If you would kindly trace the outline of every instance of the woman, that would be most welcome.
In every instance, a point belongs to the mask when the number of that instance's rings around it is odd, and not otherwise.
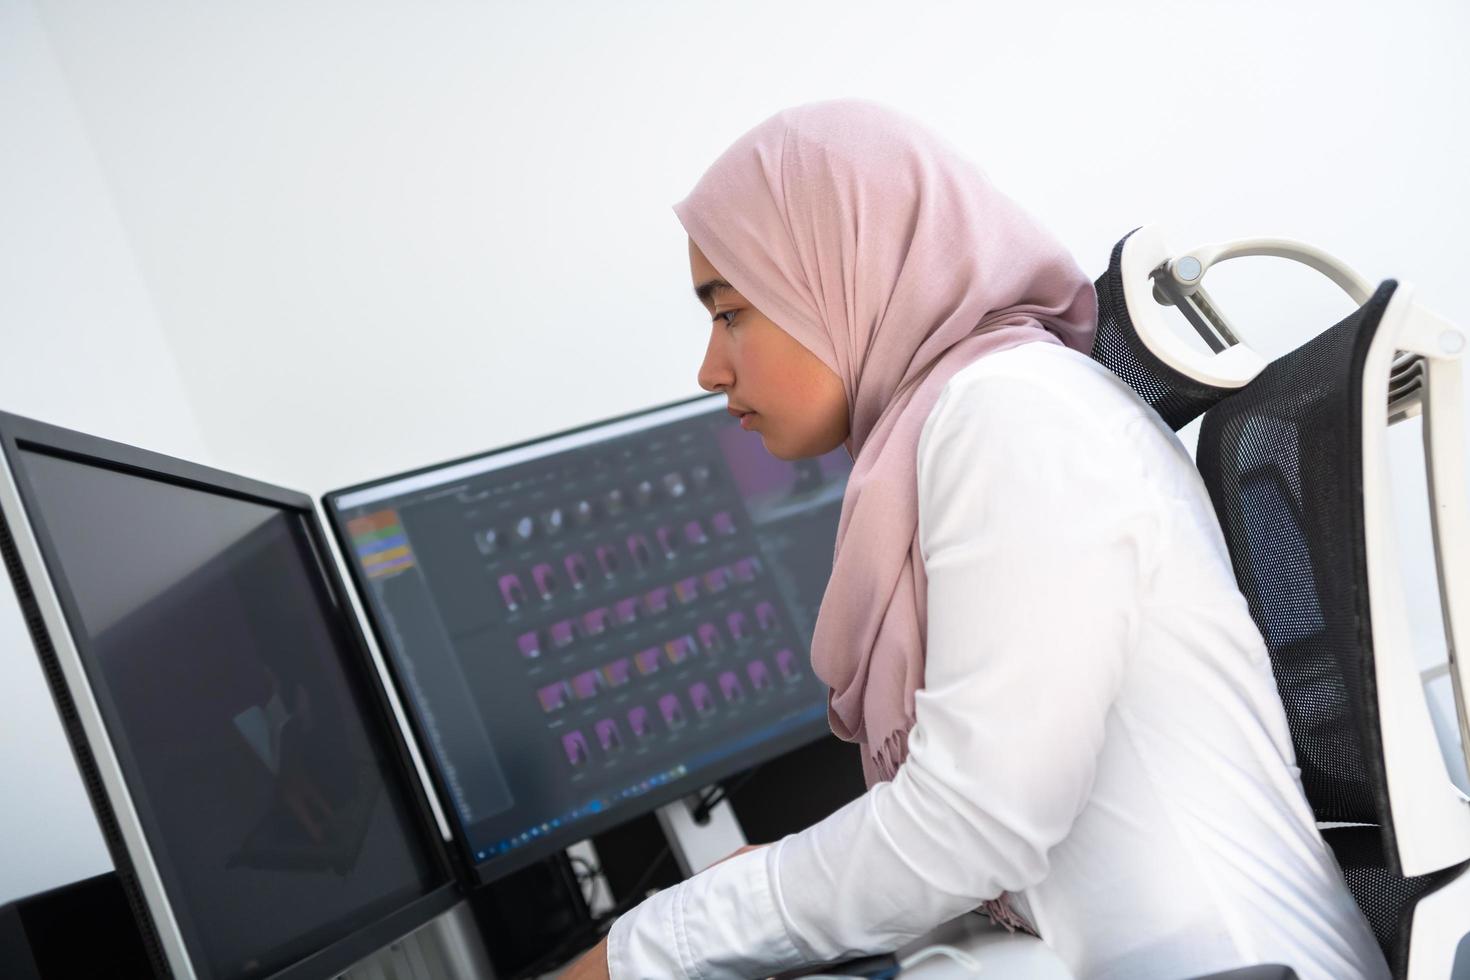
[[[841,100],[778,112],[728,148],[675,210],[688,234],[692,280],[714,323],[700,377],[782,459],[816,456],[844,444],[854,460],[838,527],[834,565],[812,642],[813,667],[830,686],[829,719],[836,735],[861,744],[869,792],[811,828],[766,847],[749,848],[625,914],[570,977],[759,977],[805,964],[893,949],[977,906],[1003,924],[1039,934],[1079,977],[1180,978],[1259,963],[1288,963],[1304,978],[1385,977],[1386,965],[1307,806],[1264,645],[1236,585],[1212,508],[1189,456],[1156,414],[1089,356],[1097,315],[1094,287],[1059,242],[951,147],[904,116],[868,102]]]

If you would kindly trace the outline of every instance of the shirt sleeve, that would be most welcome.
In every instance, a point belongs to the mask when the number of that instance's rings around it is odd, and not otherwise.
[[[906,760],[893,780],[875,786],[819,823],[763,849],[724,862],[649,900],[615,923],[608,941],[613,980],[658,976],[710,978],[762,976],[798,965],[892,950],[1005,891],[1022,891],[1047,877],[1049,851],[1065,837],[1091,792],[1107,714],[1119,689],[1138,618],[1139,598],[1160,530],[1158,507],[1118,431],[1088,414],[1085,405],[1031,381],[997,375],[945,390],[925,426],[918,446],[919,534],[928,582],[926,664]]]

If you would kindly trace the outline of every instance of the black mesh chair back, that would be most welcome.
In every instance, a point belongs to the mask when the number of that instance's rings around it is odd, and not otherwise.
[[[1253,382],[1206,412],[1195,457],[1229,546],[1237,580],[1267,644],[1309,801],[1319,822],[1360,824],[1323,831],[1396,976],[1404,976],[1414,903],[1463,868],[1405,879],[1398,862],[1379,727],[1363,523],[1363,363],[1397,283],[1386,279],[1363,307],[1293,352],[1271,363]]]

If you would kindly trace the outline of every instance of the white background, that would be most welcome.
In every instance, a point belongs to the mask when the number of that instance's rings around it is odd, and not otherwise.
[[[1412,281],[1430,308],[1470,325],[1464,230],[1470,219],[1470,64],[1462,57],[1470,10],[1461,0],[1389,4],[1354,2],[854,2],[301,2],[202,3],[0,0],[0,407],[184,456],[313,493],[692,394],[709,324],[689,291],[684,234],[670,209],[727,143],[780,107],[847,94],[882,100],[931,124],[1058,234],[1092,276],[1102,273],[1113,245],[1135,226],[1158,222],[1175,249],[1248,235],[1299,238],[1339,256],[1371,281]],[[8,589],[0,596],[0,901],[105,869],[107,860]],[[1255,257],[1212,270],[1208,287],[1246,338],[1280,354],[1349,313],[1351,301],[1312,270]],[[1433,611],[1420,511],[1406,506],[1403,551],[1421,567],[1415,613],[1427,623]],[[1426,664],[1443,646],[1421,629]]]

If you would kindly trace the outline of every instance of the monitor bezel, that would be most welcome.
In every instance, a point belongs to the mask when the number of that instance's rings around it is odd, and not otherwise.
[[[408,798],[409,810],[440,883],[421,896],[342,935],[330,943],[266,976],[271,980],[299,980],[340,972],[440,915],[461,900],[457,870],[439,832],[426,791],[412,767],[402,729],[396,724],[344,583],[332,570],[327,536],[310,496],[221,470],[10,413],[0,412],[0,551],[105,842],[155,971],[179,980],[217,976],[196,953],[200,935],[184,903],[171,902],[99,702],[82,654],[86,642],[70,626],[80,621],[79,608],[64,577],[50,572],[57,565],[55,548],[45,524],[31,519],[37,497],[18,453],[28,450],[189,488],[275,507],[298,515],[316,553],[329,595],[343,617],[343,634],[354,654],[344,666],[366,698],[367,725],[383,742]]]
[[[596,834],[657,810],[718,781],[832,734],[826,714],[757,744],[749,754],[733,754],[600,813],[580,820],[521,847],[480,860],[468,840],[467,830],[456,812],[449,786],[429,739],[420,711],[399,671],[371,607],[359,568],[350,558],[352,552],[336,502],[341,498],[448,468],[482,460],[707,400],[712,412],[724,395],[713,392],[666,402],[356,484],[322,494],[323,511],[358,601],[354,607],[363,618],[362,628],[387,669],[417,741],[423,748],[429,776],[451,829],[457,862],[469,872],[472,886],[485,886]]]

